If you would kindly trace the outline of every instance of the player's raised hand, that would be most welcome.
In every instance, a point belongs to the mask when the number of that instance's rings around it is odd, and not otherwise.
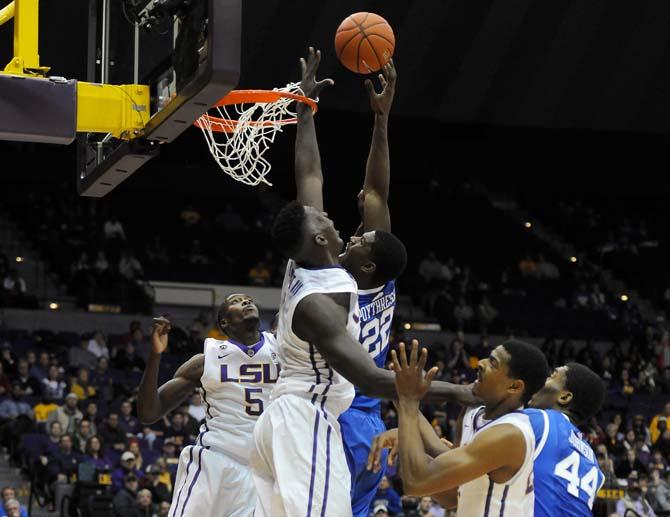
[[[397,73],[392,59],[389,59],[387,63],[383,66],[382,71],[378,76],[382,89],[381,93],[377,93],[375,87],[370,79],[366,79],[364,83],[369,95],[371,108],[376,114],[381,115],[388,114],[392,106],[397,78]]]
[[[419,402],[427,392],[434,377],[438,371],[438,367],[433,367],[428,372],[424,372],[424,368],[427,360],[427,349],[423,348],[419,354],[418,349],[419,345],[417,340],[412,340],[412,345],[409,362],[407,358],[405,343],[400,343],[398,353],[393,350],[391,351],[392,361],[392,368],[395,373],[395,383],[400,402],[407,401]]]
[[[309,47],[307,59],[300,58],[302,77],[300,87],[305,96],[317,100],[321,91],[326,87],[334,84],[333,80],[328,78],[318,81],[316,79],[316,75],[321,59],[321,54],[320,50],[316,50],[312,47]]]
[[[165,316],[153,318],[152,339],[152,351],[157,354],[161,354],[166,350],[168,343],[168,334],[171,328],[171,323]]]
[[[374,438],[372,442],[367,464],[367,470],[371,470],[378,473],[381,468],[381,458],[384,449],[390,449],[387,459],[388,466],[392,466],[395,462],[398,454],[398,429],[396,428],[381,433]]]

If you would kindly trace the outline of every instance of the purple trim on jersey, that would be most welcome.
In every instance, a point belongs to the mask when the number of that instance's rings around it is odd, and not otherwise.
[[[484,516],[485,517],[489,517],[490,507],[494,485],[493,481],[489,479],[489,486],[487,494]]]
[[[312,398],[311,403],[314,404],[318,396],[317,392],[316,394],[315,392]]]
[[[206,391],[203,386],[202,390],[203,394],[203,400],[205,403],[207,407],[206,411],[206,415],[211,419],[213,418],[210,411],[211,407],[206,398]]]
[[[309,344],[309,348],[310,360],[311,364],[316,376],[316,385],[320,384],[320,372],[317,366],[316,361],[314,356],[315,354],[315,349],[314,345],[310,342]]]
[[[505,508],[505,504],[509,489],[509,485],[506,485],[503,492],[501,503],[501,508],[500,512],[499,517],[503,517],[504,515]]]
[[[205,433],[206,435],[208,431],[209,433],[209,429],[207,425],[206,420],[204,423],[205,431],[200,433],[199,437],[201,446],[204,446],[203,440]],[[196,443],[197,445],[197,441],[196,439]]]
[[[227,341],[236,346],[243,352],[248,355],[248,353],[251,349],[254,353],[254,355],[264,346],[265,342],[265,337],[262,331],[260,334],[261,338],[255,345],[249,346],[243,344],[231,338],[230,337]]]
[[[198,468],[192,481],[188,491],[186,499],[182,507],[182,511],[179,517],[183,517],[186,506],[190,498],[192,490],[198,478],[201,471],[202,461],[202,456],[203,448],[201,448],[199,452],[198,463]]]
[[[184,481],[179,491],[174,509],[172,516],[175,517],[183,489],[186,484],[189,472],[193,459],[193,447],[191,447],[190,452],[189,461],[187,465],[186,474],[184,478]]]
[[[473,418],[473,426],[474,432],[477,432],[485,427],[490,423],[494,420],[491,420],[487,422],[480,427],[477,426],[477,420],[484,412],[485,414],[486,408],[484,407],[480,407],[476,412]]]
[[[321,517],[325,516],[328,498],[329,481],[330,457],[330,439],[332,427],[329,424],[327,431],[327,441],[326,464],[326,471],[325,475],[326,477],[325,481],[324,496],[321,514]]]
[[[307,517],[311,516],[312,501],[313,499],[314,485],[316,470],[316,462],[318,439],[319,415],[317,410],[315,418],[315,422],[313,436],[313,444],[312,461],[309,494],[307,513]]]
[[[332,265],[328,265],[315,267],[297,266],[303,269],[313,271],[331,269],[342,269],[344,270],[345,268],[339,264],[330,264]]]

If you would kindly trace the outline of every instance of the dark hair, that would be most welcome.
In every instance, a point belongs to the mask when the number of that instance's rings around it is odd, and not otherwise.
[[[570,411],[583,421],[588,419],[596,414],[600,409],[605,397],[605,386],[599,376],[590,369],[582,364],[572,362],[567,364],[566,381],[565,389],[573,393],[573,397],[569,405]]]
[[[525,389],[522,398],[524,404],[528,402],[534,393],[536,393],[545,383],[550,371],[546,357],[539,348],[531,344],[517,340],[507,340],[502,345],[510,356],[508,367],[510,377],[516,378],[524,381],[525,385]]]
[[[283,207],[276,217],[272,229],[272,240],[275,247],[283,254],[292,257],[299,251],[303,236],[303,226],[306,216],[304,206],[296,201],[292,201]]]
[[[396,236],[389,232],[378,230],[375,233],[375,239],[371,247],[371,259],[376,265],[375,276],[381,282],[385,282],[399,277],[405,269],[407,262],[407,252],[405,246]]]

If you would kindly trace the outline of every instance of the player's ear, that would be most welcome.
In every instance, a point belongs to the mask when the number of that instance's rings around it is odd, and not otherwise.
[[[559,393],[558,400],[559,405],[564,406],[569,406],[573,398],[573,393],[569,391],[565,390],[563,390]]]
[[[322,233],[316,233],[314,237],[314,241],[316,245],[321,246],[327,246],[328,244],[328,240],[324,234]]]
[[[362,271],[367,274],[373,274],[376,270],[376,265],[374,262],[370,261],[361,266]]]
[[[525,384],[523,380],[519,379],[514,379],[511,383],[508,388],[508,392],[517,395],[523,396],[523,393],[525,389]]]

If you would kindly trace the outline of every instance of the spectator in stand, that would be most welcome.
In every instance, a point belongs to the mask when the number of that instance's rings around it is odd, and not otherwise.
[[[2,512],[0,513],[0,517],[27,517],[28,515],[26,509],[22,507],[17,499],[13,498],[3,501]]]
[[[372,513],[373,517],[389,517],[388,508],[383,504],[378,504],[373,507]]]
[[[109,273],[110,267],[109,263],[105,255],[104,251],[100,250],[97,253],[95,262],[94,266],[95,270],[98,275],[105,275]]]
[[[143,489],[138,491],[137,498],[137,502],[139,515],[143,517],[152,517],[155,509],[152,500],[152,494],[150,490],[146,489]]]
[[[547,261],[543,255],[540,255],[536,266],[537,272],[537,277],[541,279],[552,280],[556,280],[560,278],[560,273],[557,267],[553,262]]]
[[[434,280],[444,281],[448,281],[452,278],[447,268],[443,263],[439,261],[435,252],[431,251],[419,264],[419,274],[428,285]]]
[[[248,276],[249,284],[257,286],[266,286],[270,285],[271,281],[271,273],[269,269],[263,261],[258,261],[249,271]]]
[[[618,487],[618,480],[617,480],[614,466],[614,462],[608,455],[607,451],[603,452],[598,452],[596,455],[598,461],[599,469],[603,472],[604,479],[603,488],[611,488]]]
[[[43,393],[49,400],[62,400],[66,386],[65,382],[61,378],[61,374],[59,368],[54,365],[50,366],[47,378],[43,380]]]
[[[670,369],[670,332],[664,331],[662,335],[655,348],[655,352],[657,357],[657,364],[659,369],[663,371]]]
[[[668,420],[670,417],[670,402],[667,402],[664,406],[663,411],[653,417],[649,427],[650,435],[652,444],[657,441],[662,431],[660,430],[659,425],[660,421],[665,423],[665,428],[667,428]]]
[[[167,501],[164,501],[160,503],[159,502],[157,514],[156,512],[153,516],[154,517],[168,517],[171,507],[171,503]]]
[[[651,439],[648,427],[646,425],[645,420],[645,416],[642,414],[635,414],[632,421],[631,428],[635,434],[638,438],[642,438],[647,445],[651,445]]]
[[[48,459],[48,454],[57,450],[59,445],[60,440],[64,433],[60,422],[56,421],[53,421],[48,424],[48,432],[47,436],[48,440],[42,452],[44,456],[43,462],[46,466]]]
[[[82,251],[79,256],[76,262],[73,263],[72,268],[72,274],[75,275],[88,272],[91,268],[90,259],[86,251]]]
[[[651,452],[649,447],[645,443],[643,438],[636,436],[634,447],[637,457],[645,466],[645,470],[649,471],[647,467],[651,459]]]
[[[60,423],[61,427],[66,434],[74,434],[77,428],[77,424],[83,417],[82,413],[77,406],[78,400],[77,395],[73,393],[69,393],[65,398],[65,404],[51,413],[48,418],[49,426],[51,422],[56,421]]]
[[[623,499],[619,500],[617,504],[617,515],[620,517],[628,517],[631,513],[633,511],[637,517],[654,517],[655,514],[648,502],[642,497],[642,491],[637,480],[635,479],[629,479],[626,494]]]
[[[178,411],[173,413],[171,420],[171,425],[165,432],[165,439],[172,438],[178,447],[182,447],[189,444],[189,434],[184,424],[184,415]]]
[[[654,470],[652,473],[652,485],[654,489],[654,499],[656,503],[655,507],[652,505],[655,512],[670,512],[670,472],[666,473],[664,479],[659,470]]]
[[[458,330],[465,330],[470,328],[470,325],[474,317],[474,312],[471,306],[467,302],[464,297],[460,297],[458,302],[454,309],[454,316]]]
[[[89,370],[86,368],[79,368],[76,380],[71,385],[71,392],[75,393],[79,400],[82,401],[96,396],[96,391],[94,387],[89,384]]]
[[[144,473],[146,466],[144,458],[137,438],[131,438],[127,441],[128,445],[128,449],[134,456],[135,460],[134,467],[136,471]]]
[[[3,365],[3,370],[11,378],[16,372],[16,362],[10,345],[7,341],[0,346],[0,361]]]
[[[635,449],[631,449],[626,451],[624,459],[620,460],[615,469],[617,477],[626,479],[632,476],[637,478],[642,474],[647,474],[647,467],[637,456]]]
[[[172,477],[169,471],[168,467],[168,463],[165,457],[161,457],[155,463],[159,470],[158,479],[159,481],[167,486],[170,493],[173,491]]]
[[[665,422],[660,422],[659,427],[663,429],[662,433],[657,440],[653,445],[654,449],[659,450],[665,457],[670,457],[670,430],[665,429]]]
[[[418,515],[422,517],[444,517],[444,510],[439,507],[435,508],[434,503],[431,496],[425,496],[420,499],[418,507]]]
[[[10,517],[28,517],[28,514],[26,508],[20,505],[17,499],[16,490],[12,487],[4,487],[2,490],[2,500],[3,506],[0,510],[0,517],[4,517],[6,514]],[[16,505],[12,504],[11,506],[15,507],[18,504],[18,513],[16,513],[12,516],[8,509],[9,503],[13,501],[16,501]]]
[[[609,455],[614,458],[622,457],[626,450],[622,439],[618,435],[618,426],[614,423],[609,423],[606,428],[606,434],[607,436],[605,442]]]
[[[77,426],[77,430],[72,437],[73,441],[73,446],[76,451],[82,454],[85,452],[87,441],[93,436],[89,420],[83,419],[78,422]]]
[[[123,370],[130,370],[143,371],[145,367],[146,363],[136,352],[135,346],[131,341],[125,345],[124,349],[118,351],[114,360],[114,365],[116,369]]]
[[[201,219],[201,214],[191,205],[187,205],[180,213],[179,217],[184,225],[189,226],[193,226],[199,223]]]
[[[90,436],[85,444],[84,455],[82,458],[82,462],[93,464],[98,469],[109,469],[111,465],[109,459],[105,456],[102,442],[98,436]]]
[[[663,473],[668,469],[668,464],[662,453],[658,450],[653,450],[648,467],[648,471],[659,470]]]
[[[41,387],[40,382],[29,374],[29,365],[27,360],[22,359],[17,362],[17,373],[14,378],[14,382],[20,384],[26,396],[39,396],[42,390]]]
[[[156,465],[149,465],[146,470],[145,476],[140,483],[140,488],[148,489],[151,493],[153,502],[156,504],[160,504],[162,502],[171,502],[171,495],[167,485],[159,480],[160,468]]]
[[[188,414],[198,423],[202,422],[205,418],[206,414],[206,410],[204,405],[202,401],[201,391],[197,390],[192,394],[188,408]]]
[[[119,425],[119,419],[118,414],[113,412],[108,415],[106,422],[102,426],[100,434],[103,442],[108,446],[120,451],[125,450],[126,440],[126,434]]]
[[[594,282],[590,296],[589,304],[592,309],[597,310],[604,310],[606,307],[606,299],[605,295],[601,290],[600,285]]]
[[[132,473],[127,473],[122,479],[122,483],[112,501],[112,512],[115,517],[140,517],[139,509],[137,504],[136,497],[139,485],[137,476]]]
[[[101,356],[109,359],[110,355],[104,336],[101,331],[96,331],[92,338],[88,342],[87,349],[95,356],[97,361]]]
[[[104,223],[103,229],[104,235],[107,240],[118,239],[122,240],[126,240],[126,235],[122,224],[114,214]]]
[[[120,408],[120,412],[119,425],[127,435],[137,435],[140,431],[140,423],[138,419],[132,415],[132,403],[128,400],[124,400],[121,404]]]
[[[115,492],[122,488],[124,478],[129,474],[133,474],[138,480],[142,477],[140,472],[135,467],[135,457],[132,452],[126,451],[121,455],[120,462],[120,467],[115,470],[112,474],[112,487]]]
[[[464,341],[464,333],[459,332],[458,337],[452,342],[446,362],[447,370],[451,372],[453,370],[462,371],[471,369],[468,353]]]
[[[123,250],[118,266],[118,270],[122,277],[128,280],[134,280],[138,278],[142,278],[144,274],[142,266],[138,259],[135,256],[131,250]]]
[[[0,402],[0,417],[3,423],[16,419],[20,415],[24,415],[32,419],[34,414],[33,410],[28,403],[23,400],[24,393],[20,383],[13,383],[12,386],[11,396],[5,399]]]
[[[113,378],[111,373],[109,370],[109,362],[108,358],[103,356],[98,359],[97,367],[91,374],[91,378],[90,382],[98,394],[98,396],[104,400],[111,401],[113,394]]]
[[[68,365],[72,367],[83,367],[91,369],[95,368],[97,361],[96,355],[89,350],[89,341],[83,338],[79,342],[79,346],[71,348],[68,353]],[[49,370],[51,372],[51,366]]]
[[[479,330],[481,334],[486,334],[490,326],[497,317],[499,312],[494,308],[490,302],[489,298],[487,296],[483,296],[481,302],[478,307],[478,314]]]
[[[530,255],[526,255],[523,259],[521,259],[518,265],[518,268],[521,275],[526,278],[537,278],[537,264]]]
[[[146,362],[149,356],[151,347],[150,342],[146,337],[142,331],[141,326],[133,330],[131,334],[129,342],[133,345],[135,349],[135,353],[137,354]]]
[[[20,275],[16,269],[11,269],[3,281],[3,288],[9,292],[10,296],[20,298],[25,295],[27,291],[26,282]]]
[[[0,361],[0,396],[3,396],[11,392],[11,382],[9,376],[5,374],[4,369],[4,364]]]
[[[39,356],[38,363],[30,369],[29,374],[33,377],[37,379],[41,382],[47,378],[50,364],[50,360],[48,352],[40,352]]]
[[[578,289],[574,295],[573,305],[575,309],[579,309],[584,310],[589,308],[590,301],[590,297],[587,291],[584,283],[581,283]]]
[[[372,502],[370,509],[374,511],[374,508],[380,505],[386,506],[391,514],[400,513],[402,508],[399,494],[394,490],[387,476],[383,476],[381,482]]]
[[[177,412],[181,413],[183,417],[184,421],[184,428],[188,435],[188,439],[189,443],[194,442],[199,433],[201,424],[200,421],[196,420],[190,416],[189,411],[190,405],[188,401],[183,401],[177,410]]]
[[[80,456],[73,448],[72,439],[69,434],[64,434],[60,439],[58,449],[51,452],[48,456],[48,462],[46,466],[46,478],[47,482],[51,487],[51,493],[55,495],[57,502],[59,499],[58,495],[59,489],[58,484],[66,484],[75,479],[78,471]]]
[[[51,400],[43,397],[38,404],[35,405],[33,409],[34,411],[34,416],[36,423],[41,424],[46,424],[47,421],[50,414],[59,407]]]

